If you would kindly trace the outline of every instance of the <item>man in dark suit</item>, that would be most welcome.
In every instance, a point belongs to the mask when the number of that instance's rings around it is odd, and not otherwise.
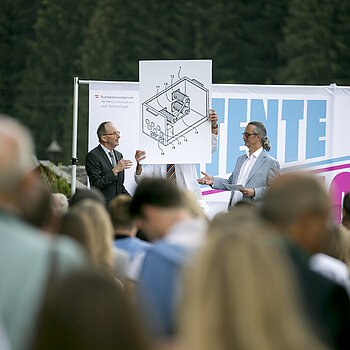
[[[132,162],[129,160],[124,160],[122,154],[114,149],[119,143],[120,133],[111,122],[102,122],[97,129],[97,134],[100,144],[88,153],[86,157],[86,161],[85,165],[91,186],[100,190],[104,195],[106,202],[106,206],[108,206],[109,202],[117,195],[122,193],[129,194],[123,185],[124,181],[124,170],[128,169],[132,166]]]

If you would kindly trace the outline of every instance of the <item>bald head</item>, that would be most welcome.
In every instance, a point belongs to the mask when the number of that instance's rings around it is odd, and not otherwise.
[[[34,168],[33,153],[34,155],[34,145],[30,134],[28,130],[15,120],[7,116],[0,114],[0,194],[10,193],[16,189],[24,176]]]

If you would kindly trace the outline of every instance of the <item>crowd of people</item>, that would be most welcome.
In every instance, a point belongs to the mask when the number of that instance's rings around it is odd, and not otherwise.
[[[106,157],[105,174],[121,190],[116,197],[110,189],[104,193],[95,188],[77,191],[71,198],[50,191],[43,183],[33,160],[34,145],[29,131],[12,118],[0,115],[0,348],[6,350],[101,350],[123,349],[222,350],[236,349],[253,350],[311,350],[350,349],[350,192],[344,198],[342,226],[333,220],[331,203],[324,185],[314,175],[298,172],[279,175],[279,164],[264,152],[269,147],[265,129],[260,124],[248,123],[243,139],[250,152],[238,161],[232,176],[226,181],[206,174],[199,182],[219,187],[243,182],[251,186],[239,190],[240,194],[231,196],[228,209],[209,220],[196,194],[178,186],[165,177],[143,176],[132,197],[124,189],[117,165],[123,158],[118,153],[116,159]],[[106,141],[108,136],[119,140],[117,130],[100,130],[100,138]],[[90,167],[98,161],[96,155],[90,155]],[[100,186],[99,173],[94,171],[96,187]],[[250,176],[258,164],[263,169]]]

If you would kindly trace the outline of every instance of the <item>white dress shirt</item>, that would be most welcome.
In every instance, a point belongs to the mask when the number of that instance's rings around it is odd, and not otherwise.
[[[198,174],[197,173],[195,164],[175,164],[176,182],[177,186],[181,189],[186,189],[192,191],[196,196],[198,200],[202,200],[203,201],[199,204],[205,208],[207,203],[204,203],[200,186],[197,181]],[[138,175],[134,174],[135,183],[139,183],[141,179],[147,177],[151,177],[166,178],[167,174],[166,172],[167,164],[148,164],[143,166],[142,174]],[[211,136],[212,153],[216,151],[218,147],[218,135],[212,133]]]
[[[240,172],[237,180],[237,184],[241,184],[244,188],[247,181],[249,175],[257,159],[261,153],[263,149],[261,146],[259,149],[250,155],[249,154],[249,150],[247,150],[246,154],[246,158],[240,170]],[[239,191],[235,191],[231,201],[231,206],[232,206],[243,198],[243,193],[238,190]]]

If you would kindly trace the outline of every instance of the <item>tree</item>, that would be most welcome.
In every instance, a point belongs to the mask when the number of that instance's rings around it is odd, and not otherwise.
[[[279,48],[280,55],[285,62],[280,69],[278,74],[278,78],[285,83],[306,84],[329,84],[335,82],[338,84],[350,84],[350,73],[349,69],[350,61],[350,3],[346,1],[332,0],[291,0],[289,8],[289,14],[284,31],[284,39]]]
[[[16,95],[18,91],[17,87],[21,80],[22,74],[25,68],[25,61],[29,51],[28,42],[34,38],[34,25],[38,10],[39,0],[30,1],[20,0],[2,0],[0,3],[0,92],[0,113],[5,113],[14,116],[14,104]]]
[[[20,87],[20,94],[15,102],[16,114],[33,132],[35,139],[39,158],[47,158],[46,149],[55,135],[64,150],[63,159],[67,160],[70,153],[70,148],[72,112],[71,101],[73,77],[81,72],[79,61],[81,43],[85,35],[85,27],[89,20],[95,4],[92,0],[71,1],[67,0],[42,0],[35,28],[35,37],[29,44],[31,50],[26,63],[26,67]]]

